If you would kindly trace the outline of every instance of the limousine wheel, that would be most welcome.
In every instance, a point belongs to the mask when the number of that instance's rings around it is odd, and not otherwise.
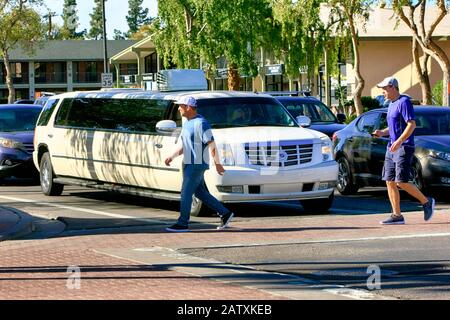
[[[194,196],[193,195],[193,199],[191,207],[191,216],[197,216],[195,217],[205,216],[210,216],[212,213],[211,209],[210,209],[205,205],[204,205],[202,201]]]
[[[304,210],[310,213],[323,213],[328,211],[331,207],[333,203],[334,197],[334,193],[333,193],[327,198],[316,199],[306,200],[301,200],[300,202]]]
[[[54,174],[51,162],[49,153],[47,152],[43,154],[40,164],[40,180],[41,188],[44,194],[48,196],[57,196],[61,195],[63,191],[64,185],[53,182]]]

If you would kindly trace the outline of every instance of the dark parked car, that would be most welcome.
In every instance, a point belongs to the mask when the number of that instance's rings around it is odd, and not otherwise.
[[[34,132],[35,126],[42,107],[35,105],[23,105],[12,104],[8,105],[0,105],[0,178],[10,177],[12,176],[24,178],[25,177],[37,177],[37,171],[34,166],[32,159]]]
[[[319,100],[313,97],[299,97],[279,96],[274,97],[285,106],[291,115],[295,118],[299,116],[308,116],[311,120],[311,124],[310,129],[316,130],[326,134],[331,138],[333,133],[344,128],[345,124],[344,123],[346,119],[344,114],[338,114],[336,117],[333,112],[323,103]]]
[[[387,128],[386,122],[387,108],[373,110],[363,114],[350,123],[346,128],[335,133],[333,137],[333,148],[336,160],[339,165],[338,182],[337,189],[342,194],[355,194],[360,187],[368,186],[385,185],[381,177],[385,154],[389,137],[375,138],[371,134],[374,130]],[[411,180],[421,191],[433,187],[450,187],[450,107],[425,106],[414,106],[416,123],[415,138],[416,149],[414,154]]]

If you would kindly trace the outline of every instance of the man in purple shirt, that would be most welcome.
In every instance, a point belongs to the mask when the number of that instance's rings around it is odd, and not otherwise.
[[[387,220],[381,222],[381,224],[389,225],[394,224],[404,224],[405,220],[401,213],[400,206],[400,198],[399,187],[407,192],[418,200],[423,205],[425,222],[430,220],[434,212],[435,200],[430,197],[426,197],[414,184],[409,182],[414,151],[415,151],[414,138],[414,132],[416,125],[414,118],[414,110],[409,97],[400,94],[398,82],[394,77],[387,77],[376,86],[382,88],[384,97],[391,101],[388,107],[387,120],[388,128],[381,130],[376,130],[373,134],[379,137],[389,135],[390,139],[387,148],[383,170],[382,179],[386,182],[393,213]]]

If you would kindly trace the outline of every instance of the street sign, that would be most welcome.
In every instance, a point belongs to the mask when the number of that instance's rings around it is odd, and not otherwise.
[[[103,73],[101,74],[102,80],[102,88],[112,88],[113,86],[113,74],[111,73]]]
[[[284,70],[284,65],[282,64],[277,64],[275,65],[266,65],[265,67],[265,71],[266,75],[282,75]]]

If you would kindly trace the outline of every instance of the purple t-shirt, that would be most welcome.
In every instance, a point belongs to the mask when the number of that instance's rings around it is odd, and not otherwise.
[[[390,147],[402,134],[407,126],[407,122],[414,119],[414,111],[413,106],[408,96],[401,95],[396,101],[390,103],[388,109],[387,118],[387,122],[389,130],[390,140],[388,147]],[[414,147],[414,133],[412,133],[407,140],[403,142],[402,146],[409,146]]]

